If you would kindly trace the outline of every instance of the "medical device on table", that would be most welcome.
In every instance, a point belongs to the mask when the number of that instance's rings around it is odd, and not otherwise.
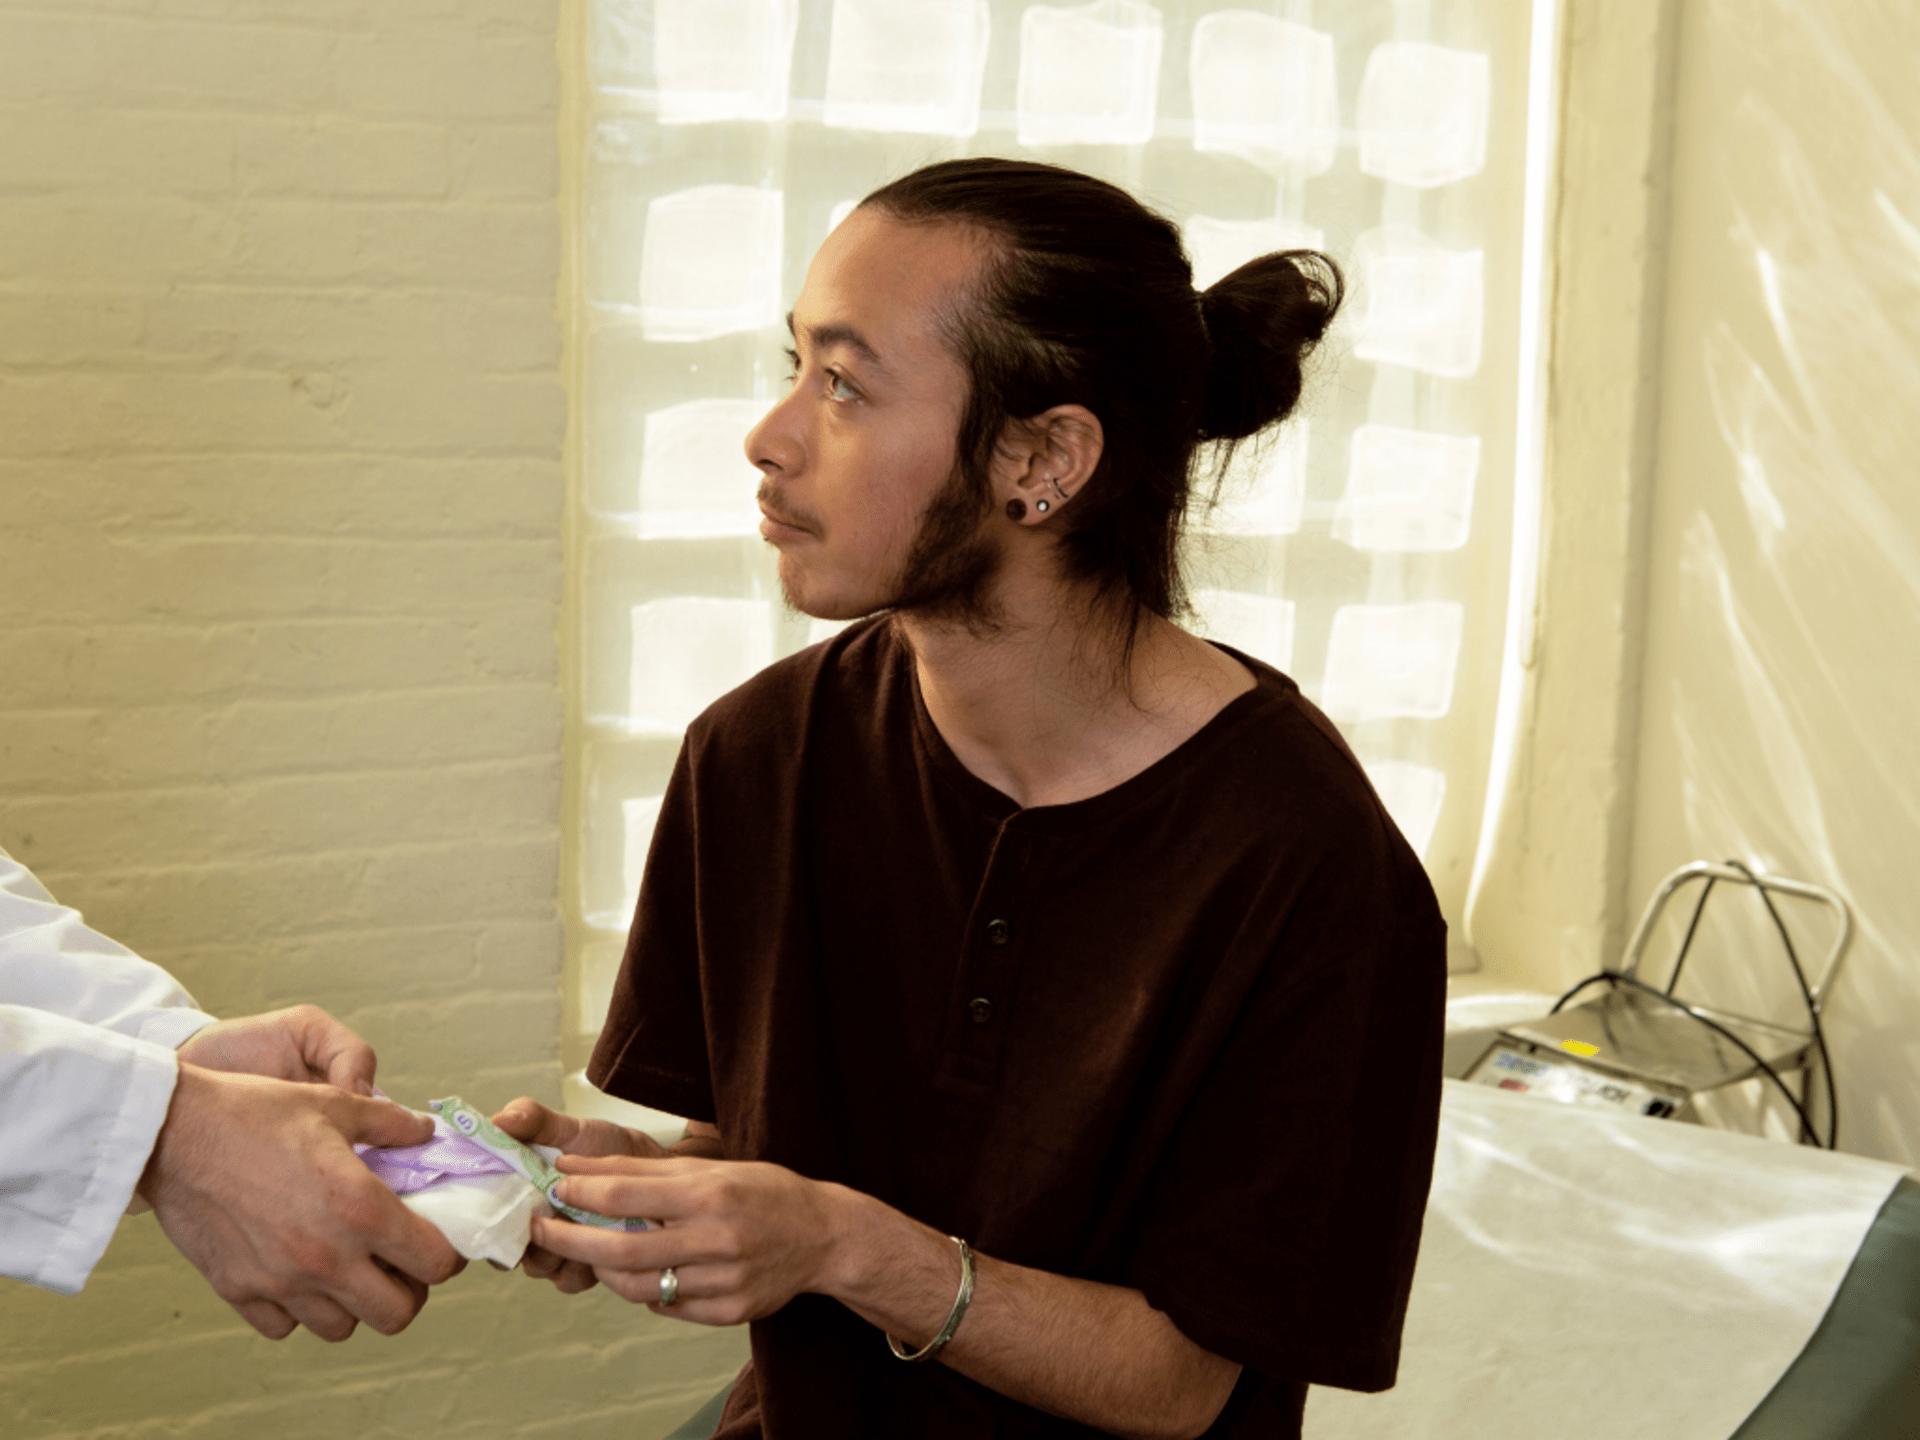
[[[1735,860],[1722,864],[1695,862],[1667,876],[1642,914],[1619,970],[1604,970],[1568,990],[1545,1018],[1506,1025],[1465,1077],[1471,1082],[1553,1099],[1663,1118],[1698,1119],[1697,1097],[1759,1077],[1767,1078],[1799,1116],[1800,1140],[1832,1148],[1837,1137],[1837,1102],[1821,1019],[1823,1003],[1851,937],[1851,915],[1844,901],[1830,889],[1755,871]],[[1679,999],[1674,993],[1711,893],[1719,883],[1746,886],[1757,892],[1774,924],[1797,982],[1807,1017],[1805,1030]],[[1773,897],[1777,893],[1833,910],[1838,924],[1818,978],[1809,982]],[[1698,881],[1702,889],[1664,988],[1640,978],[1639,967],[1664,907],[1678,892]],[[1820,1135],[1808,1111],[1816,1056],[1827,1094],[1827,1133]],[[1606,993],[1574,1005],[1573,998],[1603,983]],[[1799,1071],[1806,1077],[1797,1097],[1784,1077]]]

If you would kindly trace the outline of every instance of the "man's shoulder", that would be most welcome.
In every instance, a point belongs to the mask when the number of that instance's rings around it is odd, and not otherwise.
[[[1241,722],[1233,726],[1213,760],[1223,782],[1263,803],[1289,810],[1302,806],[1325,808],[1333,813],[1362,814],[1372,811],[1378,802],[1366,770],[1335,724],[1302,693],[1290,678],[1257,661],[1247,661],[1256,678],[1256,688]]]
[[[1273,846],[1276,851],[1313,859],[1322,867],[1369,874],[1394,885],[1428,890],[1422,865],[1404,838],[1366,768],[1335,724],[1283,674],[1251,661],[1259,685],[1254,705],[1211,759],[1211,779],[1193,798],[1212,807],[1252,847]],[[1213,826],[1208,833],[1221,836],[1224,827]]]

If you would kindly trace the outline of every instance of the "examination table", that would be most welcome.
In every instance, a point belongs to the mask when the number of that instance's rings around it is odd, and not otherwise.
[[[1895,1165],[1685,1124],[1574,1107],[1448,1079],[1436,1167],[1396,1388],[1378,1397],[1314,1389],[1304,1431],[1311,1440],[1460,1440],[1520,1436],[1598,1440],[1913,1440],[1920,1435],[1920,1189]]]

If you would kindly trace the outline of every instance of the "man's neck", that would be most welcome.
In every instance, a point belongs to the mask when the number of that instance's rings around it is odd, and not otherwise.
[[[993,634],[975,635],[964,626],[900,613],[894,620],[914,653],[921,691],[930,716],[956,757],[970,772],[1026,807],[1071,803],[1112,789],[1172,752],[1255,682],[1249,670],[1224,653],[1152,614],[1142,616],[1129,657],[1124,626],[1080,603],[1023,610],[1046,617],[1037,621],[1010,619]],[[1003,614],[1020,615],[1024,607],[1003,607]]]

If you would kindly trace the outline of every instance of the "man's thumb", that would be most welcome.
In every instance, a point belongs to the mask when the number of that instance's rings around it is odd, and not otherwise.
[[[431,1117],[410,1110],[389,1100],[342,1095],[346,1110],[342,1131],[351,1142],[382,1148],[402,1147],[423,1144],[433,1137],[434,1127]]]
[[[524,1143],[562,1147],[578,1127],[569,1117],[550,1110],[529,1097],[520,1097],[510,1103],[491,1118],[494,1125]]]

